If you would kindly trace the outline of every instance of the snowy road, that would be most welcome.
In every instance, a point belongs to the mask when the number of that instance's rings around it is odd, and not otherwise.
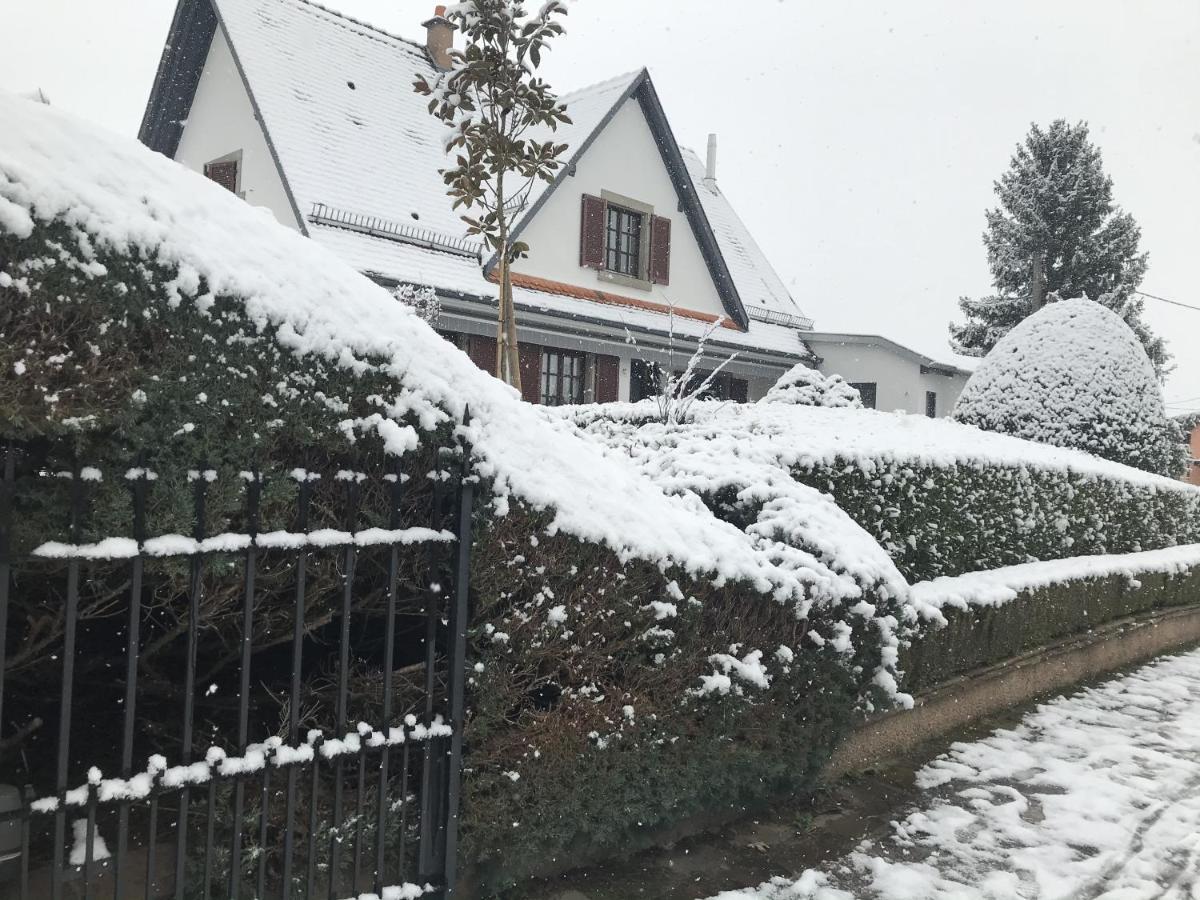
[[[722,893],[712,900],[971,900],[978,898],[1063,898],[1125,900],[1200,898],[1200,650],[1179,656],[1164,658],[1126,676],[1039,707],[1015,728],[1001,730],[978,742],[959,744],[918,772],[917,783],[926,799],[897,824],[888,840],[867,843],[838,863],[749,889]]]

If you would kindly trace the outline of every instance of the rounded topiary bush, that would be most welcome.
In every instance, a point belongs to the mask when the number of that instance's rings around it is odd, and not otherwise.
[[[1056,446],[1079,449],[1110,460],[1173,477],[1181,471],[1181,447],[1176,427],[1166,418],[1160,385],[1152,364],[1136,335],[1120,317],[1100,304],[1085,298],[1053,302],[1024,320],[994,347],[967,383],[951,416],[959,422]]]
[[[838,375],[826,375],[802,363],[785,372],[760,402],[823,407],[839,407],[862,408],[861,396],[858,391]]]

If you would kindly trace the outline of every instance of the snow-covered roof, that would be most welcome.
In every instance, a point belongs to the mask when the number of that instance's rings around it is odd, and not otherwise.
[[[459,211],[451,210],[438,169],[445,166],[444,126],[427,113],[427,99],[411,90],[418,75],[433,81],[440,77],[423,46],[304,0],[210,0],[181,0],[141,132],[144,143],[171,156],[182,128],[170,117],[187,115],[184,97],[195,90],[206,47],[219,23],[224,29],[305,232],[363,271],[487,298],[496,291],[479,269],[485,258],[479,240],[465,237]],[[568,164],[575,162],[623,102],[636,94],[650,119],[661,117],[659,140],[669,169],[674,156],[681,199],[733,322],[745,322],[747,309],[775,311],[771,325],[760,312],[740,335],[723,334],[732,345],[798,359],[810,356],[794,329],[802,315],[727,200],[704,186],[693,159],[679,152],[645,70],[621,75],[563,95],[573,124],[560,126],[555,138],[569,145]],[[619,323],[648,316],[647,327],[670,328],[667,316],[517,288],[517,300]],[[530,218],[555,186],[539,183],[528,208]],[[378,239],[378,228],[354,228],[369,220],[402,240]],[[677,323],[676,331],[701,333],[703,323]]]
[[[897,355],[905,357],[938,374],[969,376],[978,360],[956,356],[956,363],[941,362],[925,354],[880,335],[856,333],[808,331],[804,335],[805,342],[813,345],[819,357],[821,344],[836,344],[843,345],[854,344],[881,347]]]
[[[718,185],[705,181],[706,165],[694,151],[683,149],[683,158],[743,303],[753,319],[773,321],[794,327],[811,328],[812,322],[795,301],[753,236]]]

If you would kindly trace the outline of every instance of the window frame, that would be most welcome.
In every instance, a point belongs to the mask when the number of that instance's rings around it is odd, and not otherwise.
[[[631,278],[640,278],[643,272],[642,237],[646,224],[644,214],[615,203],[609,203],[606,207],[605,238],[605,262],[604,271]]]
[[[878,382],[855,382],[847,384],[860,393],[864,407],[871,409],[878,409]],[[868,393],[870,397],[870,403],[867,402]]]
[[[652,205],[603,189],[599,195],[606,205],[604,225],[604,254],[603,265],[597,272],[598,278],[607,282],[648,292],[652,290],[653,284],[650,280],[650,262],[652,227],[655,211]],[[637,259],[637,275],[632,275],[609,269],[609,213],[614,207],[629,214],[640,216]]]
[[[546,406],[557,406],[583,403],[585,398],[587,373],[586,354],[582,352],[550,347],[541,347],[541,369],[539,383],[539,402]],[[566,371],[568,361],[570,365],[571,372]]]

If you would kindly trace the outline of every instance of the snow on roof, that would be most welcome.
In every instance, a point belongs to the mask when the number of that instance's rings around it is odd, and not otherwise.
[[[740,297],[748,312],[773,313],[804,320],[810,328],[811,322],[792,297],[781,279],[727,198],[717,185],[705,182],[706,166],[697,154],[688,149],[681,149],[690,176],[739,292]]]
[[[302,0],[215,0],[230,42],[243,69],[305,225],[313,238],[329,247],[361,271],[486,297],[495,293],[473,260],[335,227],[329,223],[353,217],[378,217],[393,226],[430,235],[436,245],[452,244],[468,253],[481,247],[479,240],[465,238],[460,212],[452,210],[437,170],[447,163],[441,140],[446,128],[427,113],[427,99],[411,90],[418,74],[434,82],[439,76],[422,46]],[[803,316],[723,195],[698,191],[735,284],[746,306]],[[573,124],[560,126],[553,138],[569,145],[568,161],[577,159],[589,137],[645,74],[639,70],[561,95]],[[517,289],[517,299],[621,324],[633,320],[666,333],[667,316]],[[804,357],[808,351],[789,328],[755,321],[746,333],[724,335],[728,342],[754,350]],[[307,221],[319,203],[330,216],[324,225]],[[699,336],[703,326],[677,322],[677,332]],[[530,210],[549,186],[540,181],[529,198]],[[688,158],[688,170],[699,188],[702,178]]]
[[[804,340],[818,347],[824,343],[844,345],[854,344],[879,346],[899,355],[905,356],[922,365],[944,370],[949,374],[969,376],[980,361],[976,358],[966,357],[947,351],[944,358],[953,360],[949,363],[939,361],[938,359],[881,335],[858,333],[810,331],[805,333]]]
[[[384,289],[350,267],[331,250],[270,219],[218,185],[127,138],[85,123],[64,112],[0,93],[0,230],[29,238],[36,222],[63,221],[87,233],[93,244],[131,253],[143,252],[180,269],[180,285],[205,283],[213,294],[243,298],[247,314],[276,325],[278,338],[291,353],[319,355],[352,369],[381,363],[402,385],[387,410],[398,420],[416,416],[424,428],[471,410],[470,438],[478,473],[493,480],[494,502],[503,509],[509,496],[553,512],[552,529],[609,546],[620,555],[683,568],[693,573],[745,580],[761,591],[798,601],[808,596],[808,585],[824,580],[818,561],[801,573],[778,563],[768,543],[712,516],[701,504],[667,495],[618,457],[607,456],[565,423],[549,423],[536,407],[522,402],[515,391],[483,372]]]

